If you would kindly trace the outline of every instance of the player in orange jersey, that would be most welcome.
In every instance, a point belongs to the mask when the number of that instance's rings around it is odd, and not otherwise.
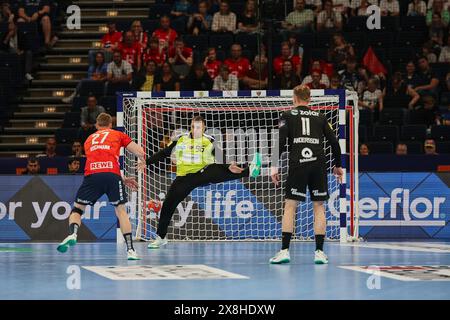
[[[132,141],[129,136],[119,131],[112,129],[112,120],[111,116],[105,113],[101,113],[97,118],[96,125],[97,131],[89,136],[84,145],[87,158],[85,168],[85,176],[82,184],[78,191],[74,205],[69,218],[69,227],[70,233],[68,237],[61,242],[57,249],[60,252],[66,252],[69,247],[77,244],[77,234],[81,224],[81,217],[87,204],[92,206],[103,194],[107,195],[110,202],[114,206],[127,247],[128,260],[139,260],[132,242],[131,224],[124,205],[127,201],[127,197],[124,185],[128,186],[133,190],[137,190],[137,181],[133,178],[121,176],[119,160],[120,150],[122,146],[142,160],[145,158],[145,153],[141,146]]]

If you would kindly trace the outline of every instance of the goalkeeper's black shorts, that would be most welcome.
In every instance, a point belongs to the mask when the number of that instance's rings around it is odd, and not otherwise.
[[[325,161],[316,161],[299,166],[290,166],[285,188],[285,198],[300,201],[305,201],[307,196],[306,192],[308,187],[312,201],[325,201],[329,198],[327,178],[327,169]]]

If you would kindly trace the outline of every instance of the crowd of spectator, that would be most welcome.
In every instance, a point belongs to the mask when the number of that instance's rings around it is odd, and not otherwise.
[[[36,54],[44,52],[54,46],[58,39],[55,34],[52,19],[55,13],[55,8],[52,1],[44,0],[30,0],[12,1],[2,0],[0,3],[0,23],[6,27],[6,32],[1,32],[0,52],[12,53],[18,55],[22,64],[21,69],[26,80],[30,81],[34,79],[32,75],[33,67],[33,62]],[[19,24],[25,24],[28,23],[36,23],[42,38],[42,46],[39,41],[36,48],[35,39],[30,38],[30,33],[25,30],[19,28]]]
[[[275,36],[283,38],[277,49],[265,47],[267,31],[264,20],[259,17],[260,13],[255,0],[242,1],[241,11],[233,11],[231,3],[227,0],[202,0],[198,1],[181,0],[172,2],[170,13],[160,16],[157,29],[147,32],[142,25],[146,21],[134,20],[127,30],[119,30],[115,21],[107,23],[108,31],[101,39],[101,50],[90,50],[89,55],[90,64],[86,80],[101,82],[104,86],[104,96],[111,96],[117,91],[135,90],[142,91],[290,89],[302,83],[313,89],[344,89],[356,91],[359,98],[358,109],[371,113],[374,124],[379,121],[383,110],[400,109],[410,112],[412,121],[428,126],[450,124],[450,104],[445,111],[441,102],[442,96],[450,91],[450,71],[445,77],[439,76],[432,65],[436,63],[450,64],[449,0],[411,0],[406,4],[393,0],[294,0],[285,17],[275,23]],[[414,59],[404,64],[389,65],[379,56],[384,71],[376,71],[363,60],[365,48],[353,47],[352,43],[346,39],[345,26],[352,18],[371,14],[367,9],[370,5],[378,5],[382,17],[406,16],[411,17],[423,17],[426,37]],[[47,47],[51,47],[58,38],[53,37],[51,25],[48,19],[50,7],[43,1],[31,1],[41,3],[34,11],[29,8],[19,8],[17,19],[11,17],[7,5],[3,5],[1,18],[13,22],[2,45],[23,55],[25,65],[30,65],[32,57],[20,44],[20,37],[12,26],[19,21],[39,21]],[[225,50],[211,47],[203,51],[196,50],[186,42],[186,36],[220,36],[233,35],[233,39],[244,34],[259,36],[257,48],[251,52],[236,41],[227,46]],[[81,109],[81,125],[79,137],[82,143],[94,129],[95,116],[104,110],[93,95],[88,97],[86,107]],[[303,47],[303,36],[312,32],[316,34],[330,34],[325,56],[315,56],[308,47]],[[426,154],[436,154],[436,143],[429,140],[422,147]],[[80,94],[82,81],[72,95],[62,100],[69,104]],[[408,154],[407,145],[399,142],[395,148],[397,154]],[[369,145],[362,144],[360,151],[362,155],[369,153]],[[173,25],[184,25],[186,33],[180,34]],[[270,62],[267,53],[268,49],[275,53]],[[434,153],[428,151],[434,143]]]

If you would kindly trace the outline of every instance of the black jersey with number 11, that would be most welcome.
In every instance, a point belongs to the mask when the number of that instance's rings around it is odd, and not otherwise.
[[[324,138],[326,138],[330,145],[333,153],[334,163],[336,167],[341,167],[341,152],[340,147],[333,130],[331,126],[328,122],[325,116],[318,111],[313,110],[305,106],[299,106],[283,113],[279,121],[279,135],[280,139],[279,148],[279,155],[285,151],[287,142],[289,146],[289,166],[294,167],[317,161],[326,162],[324,148]]]

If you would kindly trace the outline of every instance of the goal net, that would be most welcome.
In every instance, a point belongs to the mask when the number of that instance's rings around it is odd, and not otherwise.
[[[166,146],[175,136],[190,130],[191,118],[200,114],[206,121],[206,134],[214,137],[216,163],[230,163],[234,161],[244,167],[250,162],[255,152],[261,152],[263,160],[262,174],[257,178],[248,178],[204,186],[197,188],[177,207],[168,231],[168,240],[280,240],[284,202],[284,183],[276,187],[269,176],[271,163],[278,163],[282,181],[286,180],[288,168],[287,153],[278,156],[278,120],[282,112],[292,109],[292,90],[272,92],[267,91],[239,92],[175,92],[155,93],[147,92],[125,93],[119,95],[118,126],[123,125],[125,132],[135,141],[142,145],[148,157]],[[355,158],[357,141],[351,144],[347,136],[353,137],[355,131],[347,125],[354,116],[349,96],[342,90],[312,90],[311,106],[325,115],[339,138],[345,164],[348,169],[344,185],[340,185],[332,174],[332,157],[330,145],[324,142],[329,175],[328,182],[330,198],[326,205],[327,226],[326,238],[338,240],[347,237],[347,224],[350,220],[353,236],[356,217],[352,214],[354,197],[347,199],[346,190],[355,180],[355,161],[349,168],[349,158]],[[136,201],[130,212],[136,238],[146,240],[154,239],[158,223],[160,206],[175,176],[176,163],[173,155],[155,165],[148,166],[144,172],[137,172],[135,156],[125,151],[123,162],[124,175],[137,177],[139,184]],[[295,223],[294,240],[308,240],[314,237],[312,202],[308,199],[299,205]]]

